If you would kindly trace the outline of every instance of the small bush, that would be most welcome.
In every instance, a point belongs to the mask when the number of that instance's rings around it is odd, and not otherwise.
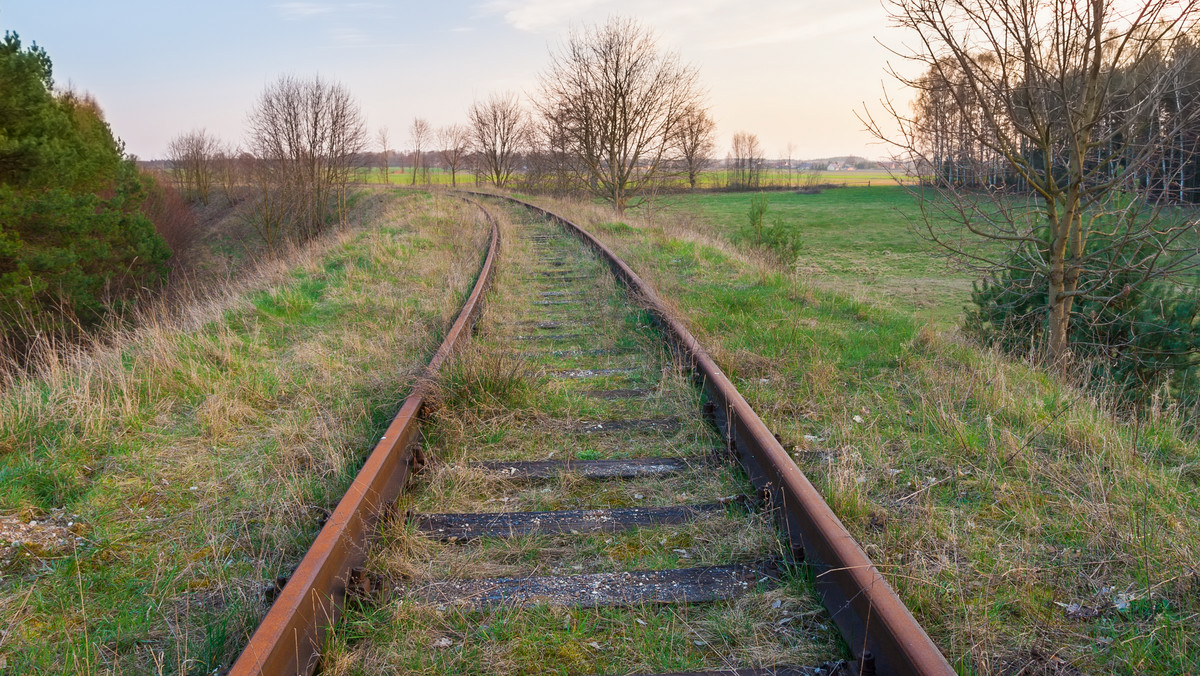
[[[766,194],[759,193],[751,197],[749,206],[748,219],[749,225],[751,229],[755,234],[756,243],[760,246],[763,244],[763,221],[769,207],[769,200]]]
[[[609,222],[605,223],[602,223],[592,226],[594,230],[605,233],[620,234],[632,232],[633,228],[626,223],[622,222]]]
[[[1069,338],[1075,361],[1090,365],[1095,382],[1115,385],[1127,401],[1144,404],[1152,395],[1165,393],[1168,399],[1194,405],[1200,396],[1200,291],[1160,282],[1135,285],[1133,280],[1118,275],[1091,295],[1116,298],[1111,301],[1077,300],[1073,308]],[[971,336],[1013,354],[1040,350],[1046,333],[1048,292],[1048,280],[1028,272],[1012,270],[997,278],[976,283],[963,328]]]
[[[802,241],[798,226],[791,227],[779,221],[772,221],[771,227],[762,230],[762,245],[774,252],[788,262],[797,257],[802,249]]]
[[[793,261],[800,253],[803,248],[802,237],[798,225],[791,225],[774,218],[769,225],[756,228],[749,221],[736,232],[736,240],[752,242],[757,247],[768,250],[776,255],[787,264]]]

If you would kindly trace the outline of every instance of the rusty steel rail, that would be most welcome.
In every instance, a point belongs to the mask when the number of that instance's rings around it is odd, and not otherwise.
[[[325,634],[341,612],[349,587],[354,586],[354,570],[366,560],[368,539],[385,510],[397,499],[420,455],[415,440],[431,382],[445,362],[468,336],[480,311],[483,296],[492,280],[500,239],[497,221],[480,204],[466,199],[481,210],[491,225],[490,244],[475,285],[454,323],[409,396],[292,575],[229,672],[231,676],[311,674],[317,666]]]
[[[740,458],[755,486],[767,492],[796,555],[814,568],[817,593],[866,674],[872,665],[876,674],[887,674],[952,675],[954,670],[832,510],[745,399],[679,319],[674,316],[651,287],[606,246],[580,226],[544,208],[505,195],[472,193],[511,201],[561,224],[604,258],[619,279],[639,297],[658,320],[677,353],[690,364],[699,379],[711,405],[705,407]]]

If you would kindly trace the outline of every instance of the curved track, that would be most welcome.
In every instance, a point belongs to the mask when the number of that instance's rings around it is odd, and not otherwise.
[[[771,502],[784,526],[794,552],[815,570],[819,593],[856,657],[873,659],[879,674],[954,674],[951,667],[866,555],[771,432],[686,327],[667,308],[654,290],[600,241],[575,223],[527,202],[504,197],[563,225],[599,253],[635,294],[654,312],[675,349],[691,363],[712,406],[715,422],[735,450],[757,487],[770,492]]]
[[[371,572],[364,569],[370,533],[424,459],[413,443],[428,386],[473,324],[496,265],[499,231],[492,217],[492,241],[477,283],[457,322],[404,406],[231,671],[235,674],[309,674],[349,592],[378,602],[378,587],[441,610],[450,605],[474,612],[493,607],[642,608],[708,603],[718,615],[736,599],[753,614],[755,599],[776,608],[791,602],[768,589],[796,580],[792,564],[801,559],[814,571],[814,590],[851,651],[852,660],[827,660],[823,665],[779,664],[764,670],[740,670],[726,661],[724,674],[952,674],[953,670],[786,452],[697,341],[632,269],[581,227],[535,205],[503,197],[546,220],[526,244],[534,255],[525,261],[524,316],[508,323],[516,332],[493,331],[517,356],[537,361],[546,384],[570,411],[616,412],[608,418],[559,422],[550,436],[565,449],[583,439],[617,439],[605,457],[530,460],[503,452],[483,463],[470,452],[436,469],[447,476],[483,477],[481,496],[497,484],[506,487],[499,512],[409,514],[400,545],[371,545],[410,554],[413,537],[454,543],[425,562],[434,579],[397,581],[373,557]],[[673,529],[690,529],[689,542],[732,542],[730,533],[740,533],[739,544],[712,546],[709,553],[676,548],[668,564],[590,566],[579,574],[535,566],[532,574],[481,578],[455,562],[474,561],[466,548],[533,550],[607,551],[625,544],[624,532],[649,533],[666,544]],[[563,230],[585,244],[643,309],[626,300],[610,314],[595,292],[596,277],[575,268]],[[755,490],[746,495],[717,495],[747,479],[729,478],[702,448],[715,442],[741,466]],[[525,491],[509,504],[514,485],[566,484],[568,496],[547,508],[537,491]],[[636,335],[645,310],[672,349],[659,355]],[[652,494],[658,486],[672,486],[672,476],[710,499],[688,501]],[[676,383],[674,395],[667,380],[682,367],[700,387]],[[680,415],[660,415],[678,401],[695,408]],[[604,343],[591,340],[598,326],[615,326]],[[442,664],[442,658],[419,655],[407,664]],[[536,619],[514,615],[536,633]],[[763,528],[772,515],[780,529]],[[448,483],[440,474],[425,483]],[[744,533],[767,532],[756,540]]]

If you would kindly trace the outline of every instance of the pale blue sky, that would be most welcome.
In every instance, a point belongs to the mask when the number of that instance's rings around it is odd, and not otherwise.
[[[562,41],[571,25],[602,21],[612,13],[636,17],[659,33],[663,44],[700,68],[723,146],[736,130],[757,133],[771,156],[793,141],[799,158],[854,153],[880,158],[888,152],[871,141],[853,114],[865,102],[878,101],[888,54],[875,39],[896,45],[903,37],[890,28],[878,0],[597,0],[463,0],[440,2],[281,2],[266,0],[209,0],[205,2],[58,0],[0,0],[0,29],[13,30],[46,48],[54,63],[57,83],[93,92],[130,151],[144,158],[160,157],[172,135],[201,126],[232,142],[241,139],[246,114],[266,84],[282,74],[319,75],[344,82],[360,101],[372,128],[390,127],[393,147],[406,147],[408,124],[418,114],[437,126],[463,120],[470,101],[502,88],[532,93],[537,73],[547,65],[549,48]]]

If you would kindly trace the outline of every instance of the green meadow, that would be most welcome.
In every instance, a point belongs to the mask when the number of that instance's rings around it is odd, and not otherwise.
[[[885,187],[861,187],[830,189],[817,194],[800,194],[793,192],[767,192],[768,207],[761,233],[750,226],[748,214],[753,193],[700,193],[669,197],[668,218],[681,218],[740,245],[762,248],[775,253],[808,283],[914,313],[918,319],[944,326],[956,323],[969,296],[973,275],[953,268],[934,245],[919,236],[920,213],[916,198],[906,188],[894,185]]]

